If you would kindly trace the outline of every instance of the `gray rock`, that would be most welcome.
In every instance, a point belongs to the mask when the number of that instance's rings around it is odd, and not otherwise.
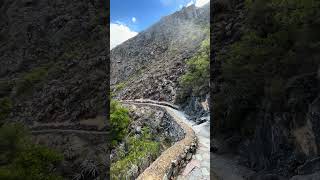
[[[188,152],[190,153],[187,153],[186,159],[189,160],[192,158],[192,153]]]
[[[135,132],[140,134],[141,132],[141,126],[137,126],[135,129]]]

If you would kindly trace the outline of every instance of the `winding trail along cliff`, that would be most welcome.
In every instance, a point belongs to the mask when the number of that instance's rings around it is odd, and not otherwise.
[[[198,146],[195,155],[189,154],[185,155],[191,157],[185,157],[185,158],[191,160],[187,165],[183,171],[178,175],[178,179],[210,179],[210,138],[209,123],[205,123],[195,126],[193,122],[189,121],[184,113],[178,110],[178,107],[167,102],[156,101],[150,100],[139,99],[137,100],[128,100],[122,101],[122,103],[135,104],[143,104],[151,106],[156,106],[164,108],[173,118],[185,131],[185,138],[178,142],[161,154],[137,179],[162,179],[167,176],[170,179],[170,173],[171,163],[173,163],[182,155],[184,158],[184,153],[185,147],[189,147],[194,142],[192,141],[196,138],[198,142]],[[196,162],[197,166],[193,166]]]
[[[178,180],[192,180],[196,179],[205,180],[210,180],[210,168],[211,168],[211,173],[213,173],[211,177],[215,180],[244,180],[255,172],[247,168],[238,164],[236,158],[225,155],[222,155],[214,153],[210,153],[210,121],[197,125],[192,121],[190,121],[182,111],[179,111],[179,107],[170,103],[162,101],[156,101],[144,99],[138,99],[136,100],[123,100],[122,103],[133,104],[143,104],[149,106],[156,106],[164,108],[179,124],[183,124],[190,131],[194,134],[197,139],[197,146],[196,153],[190,157],[190,161],[187,166],[181,169],[179,174],[177,177]],[[148,169],[141,174],[138,179],[147,179],[149,178],[154,179],[158,179],[154,177],[146,177],[146,174],[152,174],[152,171],[159,172],[159,179],[162,180],[160,172],[162,172],[162,176],[165,176],[166,172],[165,170],[170,168],[170,163],[177,157],[171,156],[177,154],[172,151],[178,142],[170,148],[161,155],[154,163],[150,165]],[[161,171],[154,168],[159,166],[163,164]],[[210,166],[210,160],[213,162],[211,167]],[[162,159],[166,159],[166,161],[162,161]],[[181,148],[182,150],[185,148]]]

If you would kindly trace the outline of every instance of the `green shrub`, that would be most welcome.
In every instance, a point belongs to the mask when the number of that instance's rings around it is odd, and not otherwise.
[[[116,162],[111,164],[110,172],[111,176],[111,179],[126,179],[126,175],[127,175],[129,170],[134,166],[136,166],[141,167],[141,166],[145,159],[149,159],[150,158],[154,159],[159,155],[160,151],[160,144],[159,142],[155,142],[151,140],[152,135],[150,132],[149,128],[143,126],[142,131],[142,136],[139,138],[135,136],[133,137],[129,137],[127,142],[128,146],[128,150],[127,155],[123,158]]]
[[[29,139],[29,135],[26,129],[22,125],[18,124],[4,124],[0,129],[0,160],[1,164],[0,167],[0,179],[10,179],[15,180],[19,179],[34,180],[52,180],[61,179],[63,178],[56,174],[53,170],[57,165],[64,157],[60,154],[43,146],[32,144]]]
[[[111,100],[110,113],[110,121],[112,142],[111,142],[113,147],[115,145],[120,141],[122,141],[125,136],[127,135],[128,131],[128,126],[130,122],[129,112],[128,109],[125,108],[119,104],[120,103],[114,100]]]
[[[182,76],[181,77],[179,81],[183,89],[190,89],[193,94],[196,95],[201,95],[207,93],[209,84],[210,77],[209,68],[210,63],[209,60],[210,44],[209,39],[205,39],[207,40],[203,41],[202,45],[198,53],[192,58],[187,61],[187,69],[186,73]],[[206,92],[201,92],[204,91]]]
[[[219,93],[212,98],[215,100],[214,106],[216,117],[216,122],[217,128],[237,130],[245,132],[243,128],[247,125],[254,126],[256,122],[255,115],[260,111],[268,111],[283,108],[285,108],[285,84],[287,80],[294,76],[305,73],[316,72],[319,64],[320,36],[319,33],[320,21],[315,19],[320,19],[320,2],[309,0],[303,1],[295,0],[291,1],[273,0],[272,1],[260,0],[252,1],[249,0],[245,2],[248,9],[247,21],[245,25],[246,31],[240,41],[236,42],[230,46],[226,55],[217,55],[217,61],[221,62],[222,72],[221,79],[223,79]]]

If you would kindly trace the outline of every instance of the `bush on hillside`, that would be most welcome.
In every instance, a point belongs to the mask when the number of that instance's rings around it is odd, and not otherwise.
[[[129,112],[128,109],[127,109],[120,105],[120,103],[114,100],[111,100],[110,113],[110,127],[112,142],[111,142],[113,147],[114,146],[119,142],[122,141],[125,136],[127,135],[128,131],[128,126],[130,122]]]
[[[185,74],[180,78],[180,85],[181,85],[183,89],[187,89],[191,90],[191,94],[194,95],[202,95],[208,92],[209,83],[210,77],[209,69],[210,61],[209,63],[210,44],[209,39],[206,39],[202,44],[200,49],[198,53],[192,58],[187,61],[187,70]]]
[[[160,143],[158,142],[152,141],[152,135],[148,127],[143,127],[142,130],[142,136],[138,137],[137,136],[133,136],[129,137],[125,143],[127,144],[128,150],[125,156],[116,162],[111,164],[110,172],[112,180],[121,179],[126,179],[130,171],[133,167],[142,167],[144,162],[149,160],[150,159],[154,159],[159,155],[160,151]]]
[[[10,179],[14,180],[16,179],[49,180],[53,180],[62,179],[62,177],[55,173],[54,169],[63,158],[61,154],[54,151],[46,147],[38,145],[32,144],[29,139],[29,135],[26,129],[22,125],[18,124],[4,124],[0,129],[0,179]]]
[[[275,109],[281,110],[284,106],[285,90],[285,84],[287,80],[294,76],[305,73],[316,72],[318,68],[320,55],[320,34],[318,33],[320,29],[320,2],[312,0],[301,1],[297,0],[289,1],[275,0],[271,1],[261,0],[246,0],[246,6],[248,10],[248,15],[246,21],[246,32],[240,41],[236,42],[230,46],[227,55],[218,55],[217,60],[221,62],[222,66],[222,76],[223,82],[219,93],[213,98],[216,103],[213,103],[216,116],[216,122],[217,128],[239,130],[249,121],[254,124],[256,123],[250,117],[259,111],[268,109],[262,109],[262,105],[267,101]]]

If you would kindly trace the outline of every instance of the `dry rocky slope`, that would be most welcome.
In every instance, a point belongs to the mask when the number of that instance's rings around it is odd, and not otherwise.
[[[240,164],[255,171],[250,173],[242,172],[237,172],[239,176],[245,176],[240,178],[230,178],[233,179],[246,179],[264,180],[271,179],[275,180],[282,179],[320,179],[319,172],[320,168],[319,147],[320,147],[319,134],[319,81],[317,73],[309,73],[294,78],[287,84],[288,90],[287,98],[288,103],[295,101],[301,106],[298,107],[290,106],[290,112],[261,112],[259,115],[260,119],[256,125],[255,130],[256,132],[253,138],[246,138],[232,132],[226,132],[214,133],[215,139],[211,139],[212,150],[217,148],[217,152],[211,156],[213,161],[224,162],[226,158],[221,161],[220,157],[226,156],[232,154],[232,160],[228,161],[233,167],[238,168]],[[215,60],[216,54],[224,54],[228,53],[227,49],[229,45],[239,40],[244,32],[244,20],[246,16],[246,12],[244,6],[244,1],[240,0],[232,1],[221,1],[217,0],[212,2],[213,6],[213,29],[211,37],[213,44],[213,51],[211,61],[211,67],[216,67],[211,70],[211,92],[210,96],[214,99],[215,95],[219,90],[219,85],[222,80],[218,77],[221,72],[220,64]],[[220,169],[229,163],[217,164],[213,168]],[[234,2],[229,4],[224,2]],[[225,172],[230,174],[230,170]]]
[[[193,6],[185,7],[181,10],[162,18],[159,22],[120,45],[111,50],[111,85],[117,98],[124,99],[137,99],[142,98],[175,103],[179,86],[178,78],[185,72],[186,66],[186,60],[190,58],[198,51],[202,41],[209,36],[209,4],[199,8]],[[203,109],[200,101],[205,101],[206,97],[196,99],[191,97],[189,101],[183,102],[186,106],[191,108],[190,113],[195,109],[199,112]]]
[[[108,107],[106,94],[108,81],[108,29],[106,25],[108,21],[107,15],[108,9],[104,1],[93,0],[67,1],[59,0],[55,1],[45,0],[5,0],[0,2],[0,99],[6,99],[10,103],[9,113],[1,114],[0,123],[15,122],[20,122],[33,129],[35,141],[57,149],[65,155],[65,160],[61,168],[64,177],[72,179],[76,174],[81,172],[85,168],[102,161],[106,162],[107,156],[103,149],[107,143],[96,131],[105,129],[101,118],[104,114],[104,109]],[[94,119],[98,123],[91,125],[81,123],[89,119]],[[95,174],[102,178],[106,176],[105,170]],[[84,178],[93,178],[84,173]],[[102,167],[106,165],[100,163],[96,166]],[[60,129],[61,132],[57,133],[60,130],[49,131],[53,129]],[[89,133],[75,133],[79,131]],[[91,134],[89,130],[95,130]]]

